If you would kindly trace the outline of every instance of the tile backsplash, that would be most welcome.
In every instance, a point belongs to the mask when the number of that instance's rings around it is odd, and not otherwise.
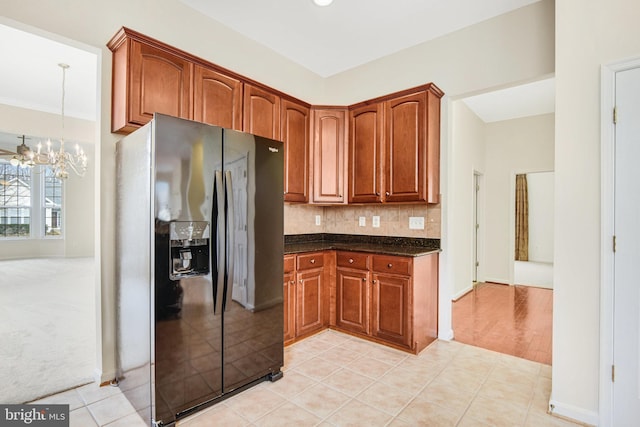
[[[441,212],[440,205],[370,205],[342,206],[321,206],[297,204],[285,204],[284,211],[284,229],[286,234],[326,233],[413,237],[432,238],[441,238]],[[424,217],[424,230],[409,229],[409,217]],[[373,227],[373,216],[379,216],[379,227]],[[359,222],[360,217],[364,217],[365,225],[360,227]],[[316,225],[316,216],[320,216],[320,225]]]

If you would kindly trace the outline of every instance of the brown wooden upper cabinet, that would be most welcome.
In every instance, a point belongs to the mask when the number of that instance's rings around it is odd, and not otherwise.
[[[313,185],[311,192],[311,203],[342,204],[347,203],[348,190],[347,185],[347,122],[348,112],[347,108],[312,108],[312,120],[313,126],[311,170]]]
[[[440,125],[440,100],[442,93],[431,84],[419,89],[406,91],[360,105],[351,108],[351,125],[349,182],[349,203],[396,202],[416,202],[439,203],[439,147]]]
[[[214,70],[196,64],[194,76],[194,108],[193,120],[232,129],[238,130],[242,131],[242,104],[243,100],[242,96],[243,86],[242,82],[238,79],[223,74]]]
[[[288,202],[308,202],[309,175],[310,123],[310,107],[285,99],[281,101],[281,138],[284,143],[285,155],[285,165],[284,200]]]
[[[191,62],[163,48],[149,45],[141,41],[127,37],[126,32],[120,31],[108,45],[113,52],[112,99],[112,132],[129,133],[151,120],[155,112],[191,119],[192,103],[192,90],[191,86],[193,67]]]
[[[349,203],[374,203],[382,201],[382,166],[382,147],[383,106],[380,102],[351,109],[350,113],[349,166]]]
[[[243,121],[243,131],[275,140],[280,140],[280,97],[276,94],[261,88],[245,83],[244,88]]]

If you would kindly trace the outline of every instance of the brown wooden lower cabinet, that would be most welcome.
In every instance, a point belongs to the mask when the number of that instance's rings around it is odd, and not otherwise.
[[[302,338],[323,329],[328,326],[328,301],[329,293],[326,276],[327,272],[324,267],[325,252],[315,252],[296,255],[285,255],[284,262],[284,342],[289,343],[297,339]]]
[[[324,274],[336,279],[327,288],[317,284],[317,272],[297,273],[297,278],[309,283],[297,283],[296,332],[304,334],[322,329],[322,322],[317,319],[319,313],[328,308],[331,313],[331,327],[349,333],[411,352],[416,354],[437,338],[438,312],[438,253],[417,257],[409,257],[382,255],[344,251],[327,251],[324,259],[335,259],[335,274],[325,271],[334,267],[326,261]],[[292,325],[285,325],[285,343],[296,337],[286,333],[292,329]],[[331,307],[318,308],[314,305],[316,301],[330,303]],[[318,257],[317,252],[298,260],[298,265],[305,260]],[[325,298],[317,298],[316,289],[324,290]],[[331,296],[330,300],[325,299],[327,291]],[[285,322],[292,317],[285,315]],[[288,276],[285,268],[285,283]],[[291,292],[286,294],[293,299]]]

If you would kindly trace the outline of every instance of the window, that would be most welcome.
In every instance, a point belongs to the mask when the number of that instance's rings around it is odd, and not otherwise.
[[[62,236],[62,213],[63,193],[62,182],[54,176],[52,170],[48,167],[38,166],[34,168],[15,166],[4,160],[0,160],[0,238],[40,238]]]

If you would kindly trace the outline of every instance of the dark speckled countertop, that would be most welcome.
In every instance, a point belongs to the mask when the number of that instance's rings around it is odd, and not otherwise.
[[[414,257],[440,252],[440,239],[436,239],[401,237],[377,236],[319,233],[313,234],[285,235],[285,245],[284,250],[285,254],[291,254],[324,250],[338,250],[363,252]]]

